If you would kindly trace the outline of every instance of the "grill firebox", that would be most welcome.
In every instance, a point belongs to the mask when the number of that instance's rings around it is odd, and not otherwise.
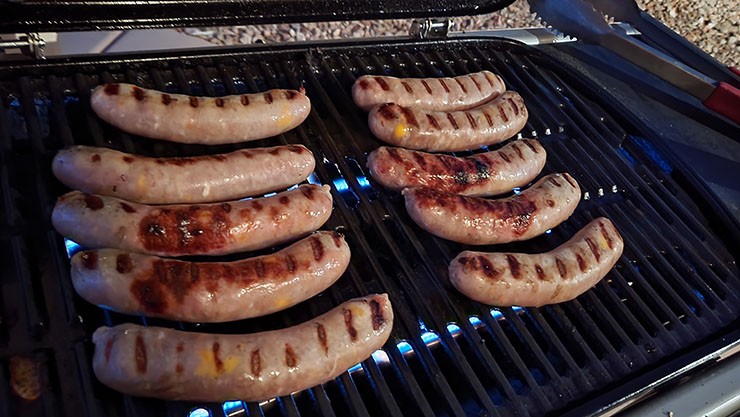
[[[243,414],[254,416],[489,415],[493,416],[558,415],[574,410],[595,397],[605,399],[616,386],[643,386],[647,373],[733,329],[738,324],[740,279],[737,263],[740,237],[726,234],[719,217],[694,191],[683,168],[658,150],[647,131],[631,123],[623,108],[558,62],[532,48],[500,39],[344,44],[227,49],[199,53],[96,58],[0,68],[0,187],[0,260],[0,415],[44,416],[65,415],[185,416],[195,409],[214,416]],[[50,226],[50,216],[56,197],[67,191],[51,174],[50,161],[58,149],[75,144],[103,146],[146,155],[169,156],[224,152],[243,147],[270,146],[285,143],[304,143],[316,156],[317,168],[310,180],[331,185],[335,203],[334,213],[324,228],[343,231],[352,250],[352,264],[338,283],[321,295],[288,310],[267,317],[222,324],[189,324],[127,316],[98,309],[76,296],[70,283],[66,242]],[[546,251],[563,242],[596,216],[610,217],[625,239],[625,253],[615,268],[598,286],[572,302],[535,309],[510,308],[492,309],[466,299],[451,287],[446,273],[449,260],[468,247],[438,239],[418,228],[406,214],[400,194],[383,189],[370,178],[365,167],[366,153],[383,144],[369,133],[365,114],[353,105],[349,89],[358,75],[371,74],[418,77],[454,76],[484,69],[500,74],[510,89],[520,92],[529,108],[530,120],[520,136],[538,138],[549,153],[543,174],[567,171],[578,181],[585,195],[573,217],[547,234],[527,242],[482,248],[486,250]],[[92,373],[90,335],[98,326],[132,322],[206,332],[245,333],[278,328],[305,321],[350,298],[375,292],[389,292],[396,315],[394,332],[384,349],[330,383],[262,404],[214,404],[174,403],[123,396],[99,384]],[[232,146],[209,147],[158,142],[125,134],[99,121],[88,105],[91,87],[111,81],[129,82],[170,92],[210,96],[254,92],[270,88],[306,88],[314,109],[303,126],[276,138]],[[9,388],[8,361],[13,354],[31,357],[39,363],[44,392],[38,401],[22,402]]]

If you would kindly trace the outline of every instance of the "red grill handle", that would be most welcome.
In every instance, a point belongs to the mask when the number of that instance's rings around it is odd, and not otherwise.
[[[740,90],[725,82],[719,82],[719,84],[707,99],[702,102],[706,107],[730,119],[740,125]],[[736,71],[737,69],[732,70]]]

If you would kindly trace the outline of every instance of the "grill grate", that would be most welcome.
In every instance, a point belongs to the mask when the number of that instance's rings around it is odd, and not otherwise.
[[[460,40],[435,42],[326,46],[319,49],[233,50],[184,57],[155,55],[150,58],[43,64],[0,70],[0,91],[3,101],[0,117],[0,183],[2,187],[0,250],[2,277],[0,292],[0,415],[251,416],[491,415],[496,416],[561,414],[619,385],[639,383],[639,376],[694,345],[699,345],[738,323],[740,282],[736,261],[738,245],[726,246],[717,236],[714,214],[700,211],[682,176],[608,101],[531,48],[499,40]],[[311,181],[331,184],[336,207],[327,227],[345,232],[354,259],[342,280],[320,296],[270,317],[223,324],[198,325],[132,317],[100,310],[75,296],[70,284],[65,243],[51,228],[49,218],[56,197],[66,191],[49,172],[55,150],[75,143],[106,146],[149,155],[187,155],[228,151],[243,145],[228,145],[210,148],[150,141],[122,133],[98,121],[89,107],[89,90],[98,83],[118,80],[168,91],[216,95],[305,86],[314,108],[305,125],[278,138],[251,143],[247,146],[305,143],[318,159]],[[568,171],[579,181],[585,196],[573,217],[549,233],[530,241],[499,246],[499,250],[545,251],[563,242],[595,216],[609,216],[626,239],[625,254],[607,279],[573,302],[536,309],[507,308],[492,309],[467,300],[449,285],[446,270],[449,260],[466,247],[431,237],[407,217],[401,196],[377,187],[364,168],[366,153],[380,145],[369,133],[365,114],[354,107],[348,91],[358,75],[384,73],[399,76],[452,76],[484,69],[493,70],[524,97],[532,116],[521,135],[539,138],[549,153],[544,173]],[[391,341],[371,358],[330,383],[262,404],[213,404],[173,403],[123,396],[99,384],[91,372],[91,333],[96,327],[129,321],[209,332],[243,333],[278,328],[307,320],[349,298],[373,292],[389,292],[397,318]],[[12,394],[8,381],[8,359],[18,353],[39,361],[45,390],[39,402],[23,402]]]

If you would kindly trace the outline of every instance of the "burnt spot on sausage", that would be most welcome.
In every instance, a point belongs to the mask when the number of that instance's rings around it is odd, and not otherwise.
[[[440,78],[439,81],[441,86],[442,86],[446,93],[450,93],[449,87],[447,85],[444,80]]]
[[[292,90],[285,90],[284,95],[285,93],[285,98],[288,100],[292,100],[298,97],[298,93],[296,91]]]
[[[434,129],[439,130],[440,130],[440,127],[437,120],[433,114],[427,113],[426,115],[428,122],[432,125]]]
[[[86,251],[82,253],[81,258],[82,265],[85,269],[92,270],[97,269],[98,265],[98,255],[97,251]]]
[[[556,259],[556,263],[560,277],[562,278],[566,278],[567,272],[567,268],[565,264],[561,259],[557,258]]]
[[[150,251],[165,252],[173,251],[185,254],[203,253],[226,245],[231,222],[228,216],[219,206],[199,205],[192,205],[187,207],[177,206],[170,208],[157,208],[143,218],[139,224],[139,239],[145,249]]]
[[[247,106],[250,104],[250,100],[248,95],[242,95],[241,94],[240,101],[243,106]]]
[[[477,264],[479,265],[480,269],[484,274],[487,278],[496,280],[500,279],[501,271],[497,270],[493,265],[488,258],[480,254],[477,258]]]
[[[347,309],[343,309],[343,313],[346,330],[350,336],[351,339],[354,343],[357,339],[358,334],[356,329],[354,327],[352,321],[353,319],[351,310]]]
[[[110,84],[106,84],[103,90],[105,94],[110,95],[118,95],[120,92],[120,85],[116,83],[108,83]]]
[[[179,342],[176,347],[176,350],[178,353],[182,353],[184,350],[184,342]]]
[[[494,87],[494,82],[491,77],[491,74],[488,72],[483,72],[484,77],[488,82],[491,87]]]
[[[524,156],[522,151],[516,143],[511,147],[515,150],[515,151],[520,159],[525,160]]]
[[[292,152],[298,154],[303,154],[306,150],[306,148],[302,146],[293,145],[289,145],[285,148],[290,152]]]
[[[452,114],[450,113],[446,113],[446,116],[449,122],[453,127],[456,131],[457,129],[458,131],[459,127],[456,120]]]
[[[414,160],[419,167],[423,169],[426,169],[427,165],[427,160],[425,157],[425,155],[419,152],[411,152],[411,154]]]
[[[214,359],[214,363],[216,370],[218,373],[222,373],[224,370],[224,365],[219,355],[220,349],[220,345],[218,342],[214,342],[212,346],[212,350]]]
[[[138,87],[134,86],[132,89],[132,94],[135,98],[137,101],[141,101],[145,99],[146,97],[146,92],[142,89]]]
[[[114,340],[113,336],[107,340],[104,353],[105,357],[107,363],[108,362],[110,361],[110,357],[112,350]]]
[[[587,265],[580,253],[578,253],[576,255],[576,259],[580,270],[582,271],[580,272],[586,272],[587,269]]]
[[[454,78],[454,79],[460,87],[464,93],[466,93],[468,92],[466,87],[465,86],[460,80],[459,78]]]
[[[546,202],[547,205],[552,208],[553,207],[555,206],[555,201],[551,200],[552,199],[547,199]]]
[[[392,103],[387,103],[380,106],[377,111],[380,116],[381,117],[386,120],[394,120],[398,118],[398,115],[394,109],[399,106]]]
[[[556,177],[550,177],[549,179],[548,177],[548,182],[549,182],[557,187],[562,187],[562,186],[556,179]]]
[[[197,108],[199,104],[198,98],[193,96],[190,96],[189,99],[189,105],[194,108]]]
[[[170,104],[172,100],[171,96],[168,94],[161,94],[161,102],[166,106]]]
[[[136,335],[135,348],[135,359],[137,371],[142,374],[146,373],[147,369],[147,356],[145,343],[141,334]]]
[[[599,222],[599,227],[602,235],[606,241],[609,248],[612,249],[614,248],[614,243],[611,236],[607,230],[606,231],[605,225],[601,222]]]
[[[508,123],[509,120],[507,115],[506,112],[503,107],[499,104],[497,107],[499,114],[504,121]]]
[[[486,119],[487,122],[489,127],[493,127],[493,121],[491,116],[488,112],[484,111],[482,111],[483,114]]]
[[[561,284],[557,284],[555,289],[552,294],[551,299],[556,299],[559,295],[562,289],[562,285]]]
[[[411,87],[407,82],[403,81],[401,82],[407,93],[408,92],[409,94],[413,94],[413,90]]]
[[[285,206],[285,207],[289,207],[290,203],[290,201],[289,197],[282,195],[279,199],[279,203]]]
[[[543,269],[539,264],[535,264],[535,270],[537,274],[539,280],[545,281],[549,281],[549,279],[547,279],[547,275],[545,273]]]
[[[399,153],[397,148],[386,147],[388,148],[384,148],[391,159],[392,159],[399,163],[403,163],[404,161],[400,154]]]
[[[526,140],[523,141],[523,143],[533,151],[531,152],[538,153],[539,153],[539,151],[536,146],[533,145],[530,141]]]
[[[327,336],[325,327],[322,324],[318,323],[317,326],[317,336],[320,344],[326,356],[328,354],[329,349]]]
[[[432,94],[432,90],[428,84],[426,80],[421,80],[422,85],[424,86],[428,94]]]
[[[230,213],[232,206],[228,203],[225,202],[221,204],[221,209],[226,213]]]
[[[466,117],[469,122],[470,126],[474,129],[477,128],[477,123],[475,119],[470,112],[465,112]]]
[[[498,151],[498,154],[505,162],[510,163],[511,161],[507,154],[506,153],[502,151]]]
[[[259,377],[261,373],[261,360],[259,348],[251,352],[250,364],[252,376]]]
[[[315,193],[316,188],[314,187],[307,186],[305,187],[301,187],[301,193],[309,200],[314,200],[316,196]]]
[[[267,104],[271,104],[273,101],[273,97],[271,93],[269,92],[265,93],[264,94],[264,99]]]
[[[129,163],[129,164],[134,162],[134,158],[130,156],[123,156],[122,159],[124,162]]]
[[[145,312],[150,313],[162,314],[168,309],[168,303],[165,297],[165,293],[166,287],[155,279],[149,279],[147,280],[136,280],[132,282],[129,290],[134,299],[138,302]]]
[[[507,98],[507,101],[513,110],[515,115],[518,115],[519,113],[519,109],[515,101],[511,98]]]
[[[289,272],[294,273],[296,269],[296,260],[294,256],[292,255],[287,255],[285,259],[285,263]]]
[[[371,319],[373,330],[377,331],[384,325],[386,321],[380,304],[377,300],[373,299],[369,303],[371,310]]]
[[[133,262],[129,254],[123,253],[117,255],[116,260],[116,269],[119,273],[123,274],[131,272],[133,269]]]
[[[224,107],[225,102],[224,99],[219,97],[214,100],[215,105],[218,107]]]
[[[591,238],[586,238],[585,240],[596,260],[598,263],[600,260],[600,252],[597,246],[593,241]]]
[[[259,201],[255,200],[253,200],[250,204],[253,210],[257,212],[261,211],[264,207]]]
[[[367,78],[364,78],[359,81],[359,87],[360,85],[361,89],[366,90],[369,88],[369,83],[367,80]]]
[[[417,121],[415,116],[413,110],[410,109],[405,107],[399,107],[401,112],[406,120],[407,123],[412,126],[418,128],[419,126],[418,121]]]
[[[255,272],[258,278],[263,278],[266,276],[266,272],[264,262],[262,258],[259,258],[254,261],[254,266]]]
[[[462,170],[459,170],[454,173],[453,177],[456,184],[462,185],[466,185],[469,183],[469,179],[466,171]]]
[[[381,89],[385,91],[389,91],[390,89],[389,85],[383,77],[379,77],[375,78],[376,81],[381,88]]]
[[[482,181],[489,178],[491,174],[490,175],[490,170],[489,165],[482,161],[478,158],[473,158],[472,160],[475,165],[477,176],[478,181]]]
[[[130,205],[124,202],[120,202],[119,204],[122,209],[127,213],[136,213],[136,209]]]
[[[338,248],[342,246],[343,237],[342,234],[341,234],[337,232],[333,232],[332,235],[333,240],[336,247]]]
[[[476,79],[476,77],[472,76],[468,78],[472,79],[471,80],[475,85],[479,91],[479,92],[483,90],[482,89],[480,85]]]
[[[508,254],[507,253],[506,257],[508,265],[512,275],[515,279],[521,279],[522,277],[521,270],[521,266],[518,260],[514,255]]]
[[[317,262],[321,260],[323,258],[324,254],[324,248],[323,244],[320,239],[314,236],[315,237],[311,237],[310,242],[314,258]]]
[[[578,187],[576,186],[578,185],[574,182],[576,181],[568,174],[566,173],[561,176],[574,188]]]
[[[288,368],[295,368],[297,365],[297,358],[293,349],[287,342],[285,345],[285,363]]]
[[[100,155],[96,153],[91,156],[91,162],[99,162],[101,161],[101,157]]]
[[[182,374],[182,373],[184,370],[183,365],[177,362],[175,370],[176,374]]]
[[[99,197],[94,195],[88,194],[84,194],[84,201],[87,208],[94,211],[102,209],[104,206],[104,201]]]

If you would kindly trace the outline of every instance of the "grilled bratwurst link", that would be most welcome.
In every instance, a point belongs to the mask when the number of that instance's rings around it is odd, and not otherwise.
[[[345,271],[350,260],[350,249],[342,235],[325,231],[315,233],[292,245],[273,254],[231,262],[188,262],[126,252],[114,249],[104,249],[79,252],[71,259],[71,278],[76,291],[83,298],[92,303],[118,312],[192,322],[224,322],[266,315],[287,308],[312,297],[332,285]]]
[[[530,239],[541,234],[563,222],[572,214],[580,200],[580,187],[568,173],[547,175],[519,194],[508,198],[490,200],[476,197],[469,197],[446,193],[423,187],[405,189],[403,192],[406,208],[411,218],[424,229],[437,236],[460,243],[475,245],[497,244]]]
[[[245,94],[212,98],[173,94],[142,88],[129,84],[110,83],[97,86],[91,94],[91,106],[100,118],[124,131],[146,137],[184,143],[215,144],[237,143],[271,137],[295,128],[305,120],[310,111],[310,99],[300,91],[276,89],[254,94]]]
[[[353,299],[308,322],[285,329],[245,335],[228,335],[192,333],[163,328],[123,324],[112,328],[101,327],[92,335],[95,346],[93,369],[98,379],[107,386],[127,394],[173,400],[220,402],[230,400],[261,401],[308,388],[333,379],[355,364],[367,358],[389,338],[393,323],[393,312],[386,294]]]
[[[515,92],[507,91],[499,97],[479,107],[463,111],[435,112],[400,106],[393,103],[384,104],[373,108],[368,115],[369,128],[376,137],[392,145],[419,150],[434,151],[459,151],[472,149],[501,142],[513,136],[524,127],[528,119],[528,112],[520,95]]]
[[[436,111],[461,110],[474,107],[490,100],[503,93],[506,89],[503,80],[498,76],[489,71],[478,72],[455,77],[435,78],[399,78],[387,76],[364,75],[357,79],[352,88],[352,95],[355,103],[366,112],[374,106],[387,103],[395,103],[403,106]]]
[[[373,178],[385,187],[396,190],[412,187],[423,186],[449,193],[472,196],[488,196],[504,193],[528,183],[536,177],[544,167],[546,159],[546,151],[537,140],[530,139],[513,141],[500,149],[463,158],[440,154],[434,154],[400,148],[380,147],[369,154],[367,164]]]
[[[152,158],[129,154],[105,148],[78,146],[59,151],[52,162],[53,172],[60,181],[71,188],[89,193],[112,196],[135,202],[153,204],[198,203],[225,201],[287,188],[306,179],[316,166],[312,152],[302,145],[288,145],[265,148],[245,149],[225,154],[207,156],[167,158]]]
[[[87,248],[114,248],[132,252],[162,256],[205,255],[219,255],[265,248],[301,237],[316,230],[328,220],[332,210],[332,198],[329,187],[308,184],[270,197],[210,204],[151,206],[132,203],[112,197],[105,197],[73,191],[59,198],[52,214],[52,223],[58,232]]]
[[[472,299],[486,304],[498,306],[520,306],[537,307],[571,300],[582,294],[601,280],[613,267],[623,252],[624,243],[619,233],[608,218],[598,218],[587,225],[567,242],[552,251],[541,254],[491,253],[464,251],[451,262],[449,269],[450,281],[459,291]]]

